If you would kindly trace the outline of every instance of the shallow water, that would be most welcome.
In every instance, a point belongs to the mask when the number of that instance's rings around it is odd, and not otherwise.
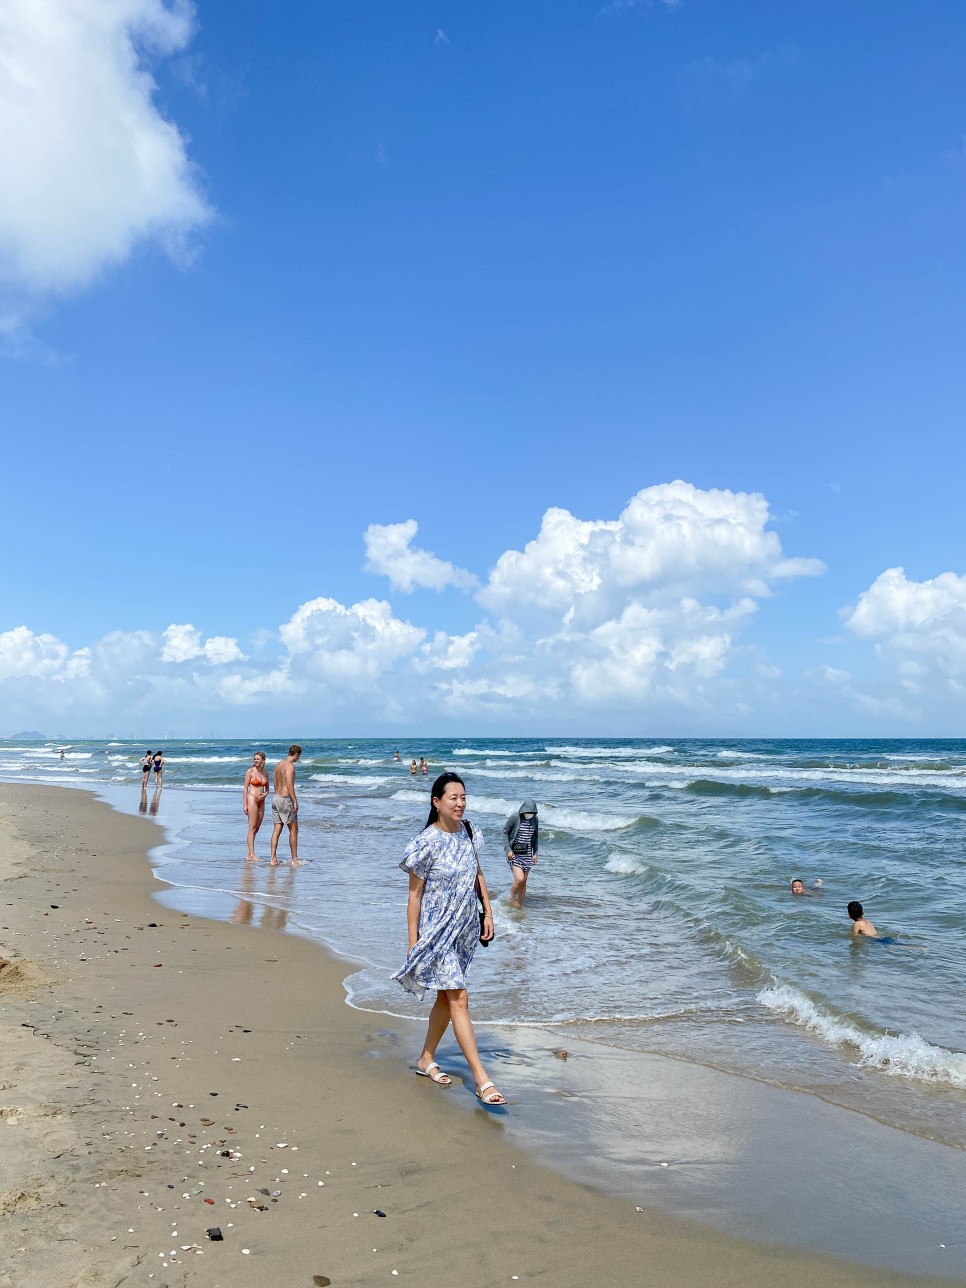
[[[303,869],[246,864],[241,782],[254,747],[238,741],[167,744],[166,790],[140,797],[140,744],[79,743],[64,748],[0,743],[2,777],[103,787],[112,803],[158,815],[175,840],[158,855],[158,873],[217,915],[303,931],[361,964],[349,982],[353,1006],[413,1017],[426,1011],[387,978],[404,957],[406,880],[397,865],[404,846],[425,822],[429,779],[411,780],[407,760],[424,753],[433,769],[460,769],[467,782],[470,818],[485,840],[482,858],[491,888],[504,895],[510,880],[499,837],[504,816],[530,795],[539,801],[541,851],[522,914],[495,900],[497,942],[477,956],[471,979],[475,1017],[507,1023],[549,1025],[554,1032],[627,1051],[664,1053],[798,1090],[960,1148],[966,1147],[966,1009],[960,1001],[966,950],[961,930],[966,891],[966,742],[642,740],[487,740],[401,744],[402,763],[393,765],[390,741],[307,742],[299,770],[301,854],[311,862]],[[849,939],[845,903],[858,897],[881,932],[928,948],[927,952]],[[792,876],[824,881],[820,892],[795,899],[788,891]],[[288,747],[261,743],[274,762]],[[267,855],[269,822],[258,846]]]

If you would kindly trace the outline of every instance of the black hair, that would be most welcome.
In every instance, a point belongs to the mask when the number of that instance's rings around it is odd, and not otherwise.
[[[447,786],[454,782],[465,788],[465,784],[461,777],[454,772],[443,772],[434,782],[431,789],[431,805],[426,825],[428,827],[436,823],[438,819],[438,810],[433,801],[439,799],[443,794]]]
[[[804,887],[804,882],[801,877],[791,878],[791,885],[798,884],[802,884]]]
[[[861,919],[864,915],[863,905],[859,902],[854,900],[848,903],[847,908],[847,912],[850,918],[854,921]]]

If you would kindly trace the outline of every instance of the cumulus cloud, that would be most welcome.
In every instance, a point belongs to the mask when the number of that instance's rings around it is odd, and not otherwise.
[[[494,612],[511,612],[520,604],[554,613],[571,612],[575,621],[591,621],[610,616],[631,596],[643,594],[654,600],[699,594],[767,596],[773,581],[824,572],[824,565],[817,559],[784,559],[777,534],[765,528],[770,516],[766,500],[761,494],[699,489],[680,481],[644,489],[633,497],[617,520],[579,520],[566,509],[552,508],[544,516],[538,536],[521,551],[508,551],[499,558],[479,599]]]
[[[373,680],[400,660],[413,654],[425,638],[425,630],[395,617],[388,602],[371,599],[347,606],[331,598],[320,597],[304,603],[280,630],[280,636],[288,651],[304,670],[330,681],[355,684],[362,680]]]
[[[177,663],[202,658],[214,665],[222,665],[239,660],[244,657],[236,639],[223,636],[212,636],[202,643],[200,631],[190,623],[181,625],[173,624],[168,626],[163,633],[164,644],[160,654],[162,662]]]
[[[194,7],[185,0],[6,0],[0,9],[0,310],[0,329],[13,333],[39,301],[84,287],[104,270],[125,260],[136,245],[155,240],[176,257],[184,256],[189,236],[212,216],[178,128],[159,111],[147,59],[171,55],[187,46],[193,30]]]
[[[925,678],[936,674],[957,681],[966,676],[966,577],[950,571],[920,582],[909,580],[902,567],[893,567],[880,574],[848,613],[845,626],[859,638],[874,640],[882,657],[895,659],[906,687],[915,690]]]
[[[326,595],[305,600],[276,631],[258,631],[258,647],[246,658],[233,636],[204,636],[192,623],[170,624],[160,635],[138,632],[105,637],[81,649],[21,627],[0,637],[0,678],[18,675],[42,687],[49,709],[66,709],[65,689],[87,710],[180,711],[187,717],[245,707],[332,720],[422,722],[438,713],[452,719],[486,718],[547,727],[590,716],[612,723],[638,718],[643,711],[748,712],[747,693],[738,690],[728,672],[744,648],[740,638],[778,581],[821,571],[816,560],[787,558],[769,524],[768,504],[757,494],[703,491],[681,482],[642,490],[613,518],[582,519],[561,508],[547,511],[532,542],[500,556],[476,598],[489,615],[461,634],[404,619],[387,600],[369,598],[348,605]],[[372,526],[366,534],[369,559],[401,589],[453,583],[460,570],[413,545],[417,523]],[[73,668],[74,686],[63,683]]]
[[[370,524],[364,535],[366,553],[365,570],[387,576],[394,588],[408,593],[417,588],[442,590],[448,586],[470,589],[477,585],[477,579],[470,573],[428,552],[411,546],[419,528],[416,520],[410,519],[398,524]]]
[[[51,634],[36,634],[24,625],[0,633],[0,680],[45,678],[62,682],[85,674],[89,664],[89,654],[86,649],[72,653],[68,646]]]

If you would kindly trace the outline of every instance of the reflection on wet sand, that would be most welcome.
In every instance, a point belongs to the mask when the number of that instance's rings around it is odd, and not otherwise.
[[[242,871],[239,900],[232,916],[233,923],[246,925],[255,924],[256,907],[261,909],[257,924],[267,929],[284,930],[288,919],[288,905],[291,897],[295,870],[290,866],[268,867],[264,891],[256,891],[256,868],[247,862]],[[279,902],[283,906],[274,906]]]

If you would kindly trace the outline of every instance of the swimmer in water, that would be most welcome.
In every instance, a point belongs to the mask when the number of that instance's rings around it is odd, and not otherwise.
[[[793,878],[790,884],[791,894],[795,896],[812,895],[823,893],[818,887],[823,886],[823,882],[820,878],[813,883],[813,888],[809,889],[806,888],[804,882],[801,878]]]
[[[873,939],[882,944],[920,951],[929,951],[925,946],[904,943],[890,936],[883,936],[879,934],[873,923],[864,916],[863,905],[858,901],[853,900],[848,903],[847,912],[853,923],[850,934],[854,937],[863,937]]]

